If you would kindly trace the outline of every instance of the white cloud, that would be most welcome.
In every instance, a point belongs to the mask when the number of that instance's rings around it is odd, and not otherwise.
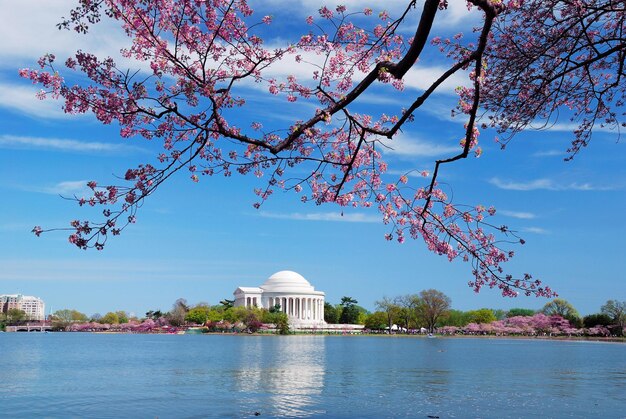
[[[315,18],[319,16],[318,9],[324,5],[333,11],[336,5],[345,5],[348,12],[363,11],[366,7],[370,7],[376,14],[385,9],[393,17],[397,17],[405,10],[409,3],[404,1],[393,1],[383,2],[372,0],[299,0],[286,2],[283,0],[263,0],[261,1],[251,1],[252,6],[255,10],[258,8],[270,6],[273,8],[278,7],[282,9],[288,8],[296,17],[305,17],[310,15]],[[449,1],[448,9],[439,12],[435,22],[435,28],[443,28],[448,29],[452,26],[462,22],[470,23],[470,20],[474,20],[480,15],[476,12],[472,13],[467,10],[466,3],[461,1]],[[418,21],[422,8],[423,3],[421,1],[416,7],[412,14],[409,18],[411,23]],[[416,28],[411,28],[413,32]]]
[[[439,66],[424,66],[418,63],[409,70],[404,79],[405,85],[406,87],[421,90],[425,90],[431,87],[431,85],[445,73],[449,69]],[[454,94],[457,87],[469,85],[470,82],[464,71],[458,71],[452,75],[437,88],[436,92],[443,93]]]
[[[420,170],[416,169],[412,169],[410,170],[388,170],[385,174],[389,175],[404,176],[419,178],[423,179],[427,179],[431,177],[430,169],[424,169]],[[426,176],[422,176],[425,171],[427,174]]]
[[[370,91],[366,91],[366,92],[362,94],[356,99],[355,103],[361,103],[377,105],[386,105],[407,106],[407,100],[396,96],[387,94],[379,93],[371,93]]]
[[[324,64],[325,56],[316,54],[312,52],[300,52],[296,55],[302,56],[302,62],[296,62],[295,58],[296,54],[287,54],[283,56],[281,60],[274,63],[267,68],[264,72],[265,77],[273,77],[279,79],[285,79],[290,75],[295,76],[300,82],[310,80],[312,81],[312,76],[314,71],[318,71]],[[444,67],[436,65],[427,65],[419,62],[408,71],[403,80],[406,89],[426,90],[448,69]],[[436,93],[454,94],[457,86],[469,84],[464,72],[459,71],[448,78],[436,91]],[[366,74],[357,70],[353,77],[355,86]],[[279,48],[281,45],[274,45],[274,48]],[[379,83],[374,83],[373,86],[381,85]],[[311,83],[313,86],[316,82]]]
[[[532,213],[528,212],[511,211],[505,210],[498,210],[498,213],[509,217],[521,219],[532,219],[536,218],[536,215]]]
[[[600,187],[593,185],[590,183],[579,183],[575,182],[569,183],[558,183],[550,179],[545,178],[528,181],[519,182],[502,180],[496,177],[489,180],[489,183],[501,189],[521,191],[543,190],[558,191],[570,190],[585,191],[610,190],[615,189],[615,188],[611,186]]]
[[[539,119],[534,121],[529,124],[529,129],[543,131],[566,132],[572,132],[580,127],[579,123],[571,122],[561,122],[549,120],[548,121]],[[611,126],[602,126],[598,123],[593,127],[593,132],[602,132],[617,133],[618,130]]]
[[[70,16],[70,11],[77,6],[76,0],[59,0],[51,1],[29,0],[0,0],[0,10],[2,10],[2,25],[0,25],[0,67],[15,69],[18,66],[26,66],[37,67],[36,60],[46,53],[54,53],[59,60],[63,60],[80,49],[102,56],[112,56],[118,59],[120,48],[125,44],[127,39],[120,26],[105,16],[99,24],[92,25],[88,35],[82,35],[70,30],[58,30],[56,24],[62,21],[62,17]]]
[[[127,153],[140,151],[141,152],[147,152],[146,150],[132,145],[82,141],[67,139],[4,135],[0,135],[0,148],[25,148],[41,150],[51,150],[71,152],[92,153]]]
[[[24,81],[24,85],[11,84],[0,82],[0,107],[13,111],[21,112],[34,118],[42,118],[59,119],[77,117],[66,114],[62,109],[62,101],[49,98],[42,100],[37,99],[35,95],[40,90],[28,85],[29,81]]]
[[[461,146],[455,146],[436,144],[423,140],[415,136],[411,136],[404,133],[398,133],[392,140],[384,139],[380,139],[384,146],[382,152],[388,155],[392,155],[400,158],[405,157],[411,158],[416,157],[435,157],[449,154],[453,155],[462,151]]]
[[[38,185],[26,185],[14,184],[8,185],[9,187],[23,191],[30,192],[57,195],[68,198],[79,197],[89,197],[93,196],[93,191],[87,186],[88,180],[70,180],[42,186]]]
[[[533,154],[534,157],[547,157],[560,156],[565,157],[566,155],[564,151],[562,150],[547,150],[545,151],[541,151],[534,153]]]
[[[120,49],[128,46],[130,42],[118,23],[103,15],[101,22],[91,26],[88,35],[78,34],[70,30],[58,30],[56,26],[76,5],[76,0],[57,0],[50,2],[35,0],[0,0],[0,8],[3,18],[0,27],[0,67],[16,72],[19,67],[37,67],[36,60],[45,53],[54,53],[60,63],[80,49],[91,52],[100,57],[111,56],[118,62],[120,68],[137,68],[149,71],[145,64],[125,59],[120,56]],[[49,99],[41,101],[34,98],[37,88],[30,87],[25,80],[23,84],[0,84],[0,106],[22,112],[38,118],[63,118],[68,117],[61,109],[60,102]],[[290,54],[266,70],[265,76],[284,79],[289,75],[294,75],[301,81],[311,80],[313,66],[295,62],[295,56]],[[405,79],[407,88],[425,89],[446,69],[440,66],[428,66],[418,62],[416,67],[410,70]],[[311,0],[302,0],[291,4],[274,1],[258,3],[259,8],[269,8],[280,5],[281,9],[287,8],[295,13],[311,14],[316,15],[321,4]],[[462,5],[450,5],[448,10],[442,13],[438,20],[450,25],[459,20],[461,16],[467,13]],[[407,6],[404,2],[392,2],[383,6],[373,1],[368,4],[376,10],[385,8],[396,15]],[[454,87],[463,82],[464,77],[455,75],[452,80],[443,85],[438,93],[452,93]],[[303,60],[322,65],[325,57],[308,52],[302,52]],[[367,4],[354,0],[342,3],[354,10],[362,10]],[[267,86],[246,79],[241,85],[263,89],[267,94]],[[267,43],[266,48],[284,47],[289,43],[275,39]],[[380,97],[364,97],[363,99],[381,101]],[[364,75],[360,73],[354,77],[356,83]],[[413,15],[419,16],[420,5]],[[23,28],[38,28],[26,32]]]
[[[381,217],[373,216],[361,213],[347,213],[345,214],[336,212],[320,213],[283,213],[262,212],[258,213],[261,217],[270,218],[295,220],[304,221],[320,221],[343,222],[351,222],[370,223],[381,222]]]
[[[539,227],[526,227],[528,228],[524,228],[520,231],[524,232],[538,234],[549,234],[549,231]]]
[[[51,186],[39,189],[39,191],[45,193],[50,194],[54,194],[64,196],[88,196],[92,194],[90,189],[86,185],[88,181],[86,180],[78,180],[76,181],[63,181]]]

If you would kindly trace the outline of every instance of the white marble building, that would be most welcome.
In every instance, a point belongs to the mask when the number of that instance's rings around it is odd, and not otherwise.
[[[269,309],[279,304],[281,311],[287,313],[291,327],[311,327],[324,326],[324,292],[318,291],[301,275],[292,271],[281,271],[270,276],[261,287],[238,287],[234,292],[235,299],[234,306],[256,307]]]

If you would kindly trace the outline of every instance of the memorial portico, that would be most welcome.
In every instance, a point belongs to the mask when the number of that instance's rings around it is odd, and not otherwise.
[[[276,306],[280,306],[280,310],[288,315],[289,321],[292,326],[310,327],[324,324],[324,292],[318,291],[301,275],[292,271],[281,271],[270,276],[264,284],[259,287],[238,287],[234,293],[235,299],[234,306],[255,307],[269,309]]]

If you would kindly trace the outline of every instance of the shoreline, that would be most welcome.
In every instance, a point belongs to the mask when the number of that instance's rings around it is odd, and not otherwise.
[[[227,332],[223,333],[217,332],[193,333],[150,332],[146,333],[136,332],[112,331],[75,332],[67,331],[44,332],[47,333],[83,333],[107,335],[193,335],[220,336],[254,336],[259,337],[302,336],[337,337],[367,337],[401,339],[429,339],[428,335],[416,334],[417,335],[403,334],[390,334],[350,333],[291,333],[287,335],[281,335],[273,333],[249,333],[245,332],[235,333]],[[462,335],[434,335],[433,339],[477,339],[500,340],[532,340],[555,341],[578,341],[593,342],[616,343],[626,343],[626,337],[570,336],[538,336],[504,335],[499,336],[493,335]],[[38,334],[43,332],[34,332]]]

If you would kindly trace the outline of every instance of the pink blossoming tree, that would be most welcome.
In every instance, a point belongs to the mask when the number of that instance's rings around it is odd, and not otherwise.
[[[492,127],[499,131],[503,148],[513,135],[538,120],[550,123],[557,112],[566,108],[576,126],[569,156],[588,144],[597,125],[617,129],[623,124],[624,70],[624,4],[609,0],[468,0],[467,7],[481,18],[481,25],[472,34],[443,39],[432,32],[435,18],[446,19],[447,0],[406,1],[406,9],[394,18],[384,11],[322,7],[304,23],[301,37],[281,47],[267,47],[263,40],[273,17],[255,15],[245,0],[82,0],[60,26],[84,33],[105,14],[123,27],[130,41],[122,55],[143,64],[144,70],[133,72],[120,67],[113,59],[79,51],[60,66],[51,53],[41,58],[38,69],[21,69],[21,75],[44,87],[39,97],[63,98],[65,113],[76,114],[91,113],[104,124],[119,123],[121,137],[142,137],[163,144],[157,162],[142,164],[125,172],[123,185],[100,185],[88,182],[94,196],[76,199],[80,205],[104,205],[103,221],[72,221],[69,241],[77,247],[102,249],[110,235],[118,235],[134,221],[140,204],[176,172],[186,170],[194,183],[202,176],[248,174],[265,178],[264,186],[255,190],[258,207],[278,189],[298,193],[300,201],[353,207],[375,207],[390,229],[387,240],[421,239],[433,253],[471,263],[472,278],[468,284],[477,291],[484,286],[499,288],[505,297],[522,293],[552,297],[555,293],[528,274],[517,276],[506,273],[501,265],[514,255],[507,247],[523,241],[512,230],[489,222],[496,210],[479,205],[464,206],[452,201],[437,183],[443,166],[482,152],[478,144],[480,131]],[[443,84],[458,74],[467,76],[467,86],[458,89],[459,101],[454,113],[465,122],[458,153],[434,162],[432,173],[417,180],[391,175],[381,153]],[[356,111],[358,99],[376,87],[402,91],[404,78],[427,49],[439,49],[452,64],[428,87],[400,108],[377,109],[374,115]],[[295,102],[310,104],[312,110],[280,128],[265,126],[262,120],[245,121],[247,96],[253,88],[284,99],[286,106]],[[293,60],[312,69],[307,78],[274,76],[269,70],[284,60]],[[72,85],[63,74],[80,73],[89,81]],[[35,226],[37,236],[46,230]],[[411,36],[404,35],[412,23]]]

